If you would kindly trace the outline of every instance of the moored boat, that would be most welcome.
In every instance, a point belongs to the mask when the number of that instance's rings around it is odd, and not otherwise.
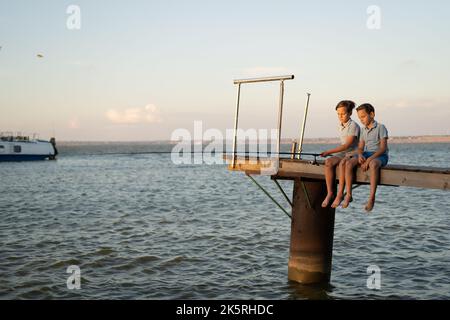
[[[0,133],[0,161],[20,161],[43,160],[55,160],[58,153],[56,146],[55,138],[52,138],[48,141],[39,139],[26,135],[22,135],[7,133]]]

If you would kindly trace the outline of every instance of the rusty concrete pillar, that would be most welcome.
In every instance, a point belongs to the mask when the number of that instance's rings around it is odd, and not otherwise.
[[[291,226],[291,233],[290,254],[288,266],[288,279],[305,284],[322,283],[326,283],[330,281],[332,262],[332,255],[335,215],[335,209],[330,207],[322,208],[321,204],[327,193],[325,180],[316,180],[301,178],[296,178],[294,182],[292,219]]]

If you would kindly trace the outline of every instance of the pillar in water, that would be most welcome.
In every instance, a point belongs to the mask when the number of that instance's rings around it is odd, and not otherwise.
[[[335,210],[329,206],[326,208],[321,208],[321,203],[325,199],[327,192],[325,180],[302,179],[296,178],[294,182],[291,233],[290,254],[288,266],[288,278],[293,281],[306,284],[321,283],[326,283],[330,281],[332,262],[332,255],[335,215]]]

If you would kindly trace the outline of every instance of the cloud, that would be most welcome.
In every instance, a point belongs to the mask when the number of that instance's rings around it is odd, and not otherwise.
[[[96,69],[96,65],[89,63],[77,60],[72,60],[74,61],[68,61],[67,64],[68,65],[72,67],[79,68],[79,69],[83,69],[91,71]]]
[[[448,106],[449,102],[444,99],[434,98],[417,98],[415,99],[410,99],[396,100],[386,104],[389,107],[399,109],[414,108],[425,108],[429,109],[438,108],[446,106]]]
[[[283,67],[270,67],[256,66],[258,67],[247,68],[243,70],[244,75],[247,76],[253,77],[260,76],[276,76],[289,74],[289,70],[287,68]]]
[[[106,116],[111,123],[115,124],[133,124],[154,123],[158,123],[162,122],[159,109],[153,104],[150,104],[142,108],[129,108],[122,111],[118,111],[113,109],[107,111]]]
[[[404,61],[400,62],[400,67],[403,68],[416,68],[420,67],[420,62],[414,59],[408,59],[406,60],[402,60]]]
[[[450,98],[442,97],[433,97],[429,98],[427,97],[421,98],[416,98],[394,99],[380,100],[374,105],[375,109],[379,111],[396,113],[400,112],[404,113],[405,112],[411,113],[413,112],[418,113],[422,113],[426,112],[431,114],[430,111],[435,116],[439,114],[442,115],[448,115],[450,111]]]
[[[393,102],[391,105],[392,108],[402,109],[407,108],[411,106],[411,102],[404,100],[400,100]]]
[[[71,129],[78,129],[80,126],[78,118],[73,118],[69,120],[68,127]]]

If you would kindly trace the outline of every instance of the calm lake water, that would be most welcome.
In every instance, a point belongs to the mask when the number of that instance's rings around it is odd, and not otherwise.
[[[13,163],[0,163],[0,299],[310,299],[450,299],[450,198],[448,192],[413,188],[380,187],[374,212],[367,216],[362,208],[368,194],[368,186],[362,186],[354,191],[354,201],[348,209],[337,209],[336,214],[333,266],[330,286],[323,288],[292,283],[287,278],[287,264],[289,255],[290,219],[242,173],[227,171],[225,165],[174,165],[169,154],[139,154],[146,151],[172,150],[170,145],[144,144],[89,144],[74,146],[60,146],[60,155],[57,161]],[[389,163],[450,167],[450,144],[391,144]],[[381,290],[371,290],[366,287],[368,265],[377,265],[381,270]],[[66,285],[69,265],[77,265],[81,270],[81,290],[69,290]],[[269,177],[256,177],[287,208],[287,204]],[[305,152],[321,152],[327,145],[306,145]],[[282,182],[285,189],[292,194],[292,182]]]

